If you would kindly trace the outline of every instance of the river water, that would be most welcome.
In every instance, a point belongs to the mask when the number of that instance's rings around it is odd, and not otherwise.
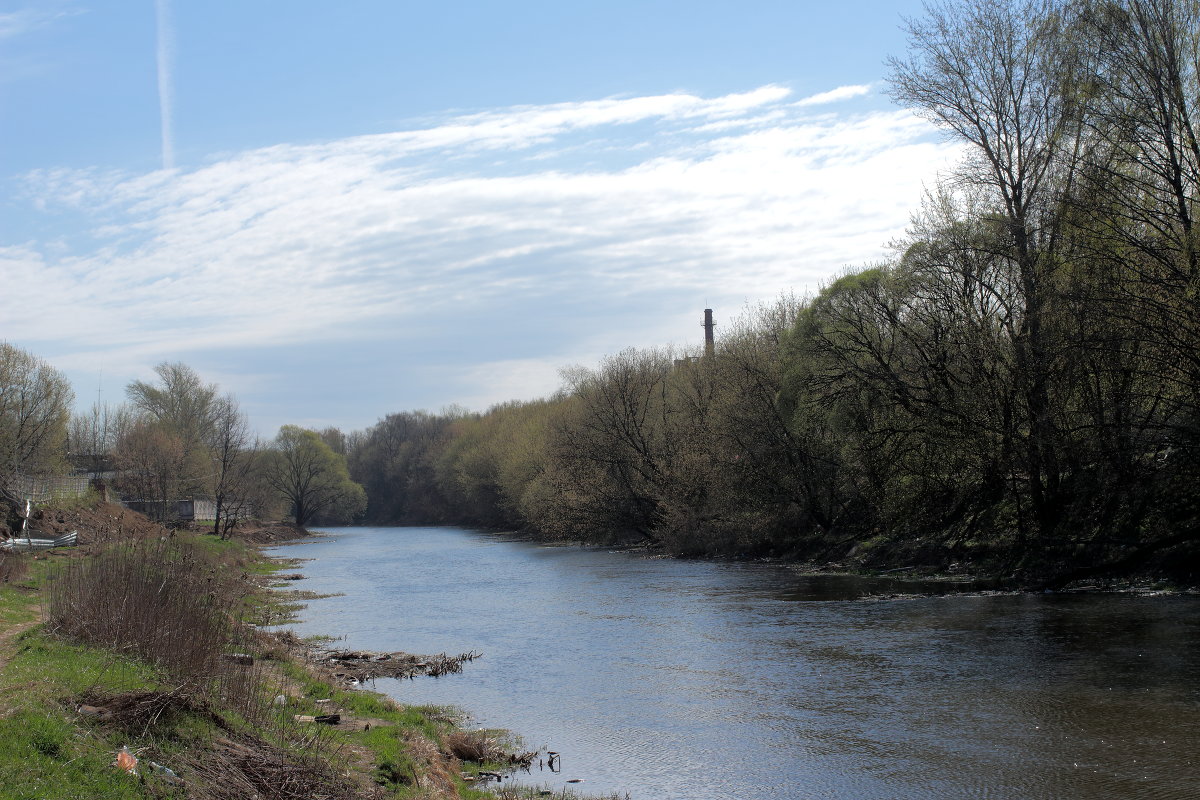
[[[570,785],[591,794],[627,791],[633,800],[889,800],[967,798],[1045,800],[1200,798],[1200,599],[1194,596],[1070,595],[952,595],[896,598],[895,593],[929,588],[894,581],[799,575],[779,565],[696,562],[654,559],[600,549],[546,546],[450,527],[330,529],[326,536],[272,551],[283,557],[310,558],[301,589],[345,595],[310,601],[296,633],[339,635],[350,648],[425,653],[483,651],[459,676],[378,681],[376,688],[404,703],[454,705],[468,711],[474,725],[512,729],[529,745],[561,752],[562,773],[535,770],[520,781],[555,788]]]

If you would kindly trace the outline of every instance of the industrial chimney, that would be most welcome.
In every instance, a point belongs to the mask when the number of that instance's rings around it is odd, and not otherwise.
[[[713,356],[715,349],[714,332],[715,324],[713,321],[713,310],[710,308],[704,310],[704,319],[703,326],[705,330],[705,356],[709,357]]]

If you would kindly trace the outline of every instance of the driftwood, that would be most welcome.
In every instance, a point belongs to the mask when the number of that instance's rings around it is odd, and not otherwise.
[[[401,652],[384,653],[368,651],[334,650],[319,650],[314,653],[313,660],[331,671],[334,676],[352,684],[361,683],[379,678],[412,679],[419,675],[435,677],[462,672],[463,664],[479,658],[483,654],[472,651],[454,656],[450,656],[444,653],[428,656],[415,655]]]

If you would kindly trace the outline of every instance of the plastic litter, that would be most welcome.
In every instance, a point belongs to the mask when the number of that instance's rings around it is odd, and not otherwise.
[[[148,762],[155,773],[163,777],[169,783],[180,784],[184,781],[170,768],[152,761]]]
[[[123,770],[130,774],[137,775],[136,768],[139,761],[126,745],[121,748],[117,753],[115,764],[118,768]]]

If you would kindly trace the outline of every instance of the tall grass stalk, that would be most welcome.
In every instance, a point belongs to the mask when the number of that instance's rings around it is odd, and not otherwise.
[[[221,655],[231,638],[232,614],[237,600],[235,592],[212,561],[193,548],[171,540],[120,543],[88,559],[74,560],[61,566],[49,582],[46,609],[47,629],[62,636],[137,657],[158,667],[182,686],[197,690],[208,687],[222,671]]]
[[[28,571],[28,560],[25,556],[18,552],[0,551],[0,584],[13,582],[21,580]]]

